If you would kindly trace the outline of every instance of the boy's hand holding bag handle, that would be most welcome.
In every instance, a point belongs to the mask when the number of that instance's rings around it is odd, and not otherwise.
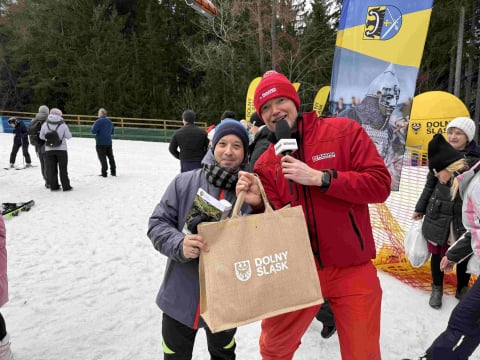
[[[285,313],[323,303],[319,280],[308,234],[307,226],[301,206],[292,207],[288,206],[276,211],[271,207],[259,178],[255,177],[260,189],[265,207],[265,213],[238,216],[244,201],[245,193],[240,193],[235,204],[231,218],[219,222],[201,223],[198,227],[198,233],[207,241],[210,251],[201,253],[199,265],[200,285],[200,313],[213,333]]]

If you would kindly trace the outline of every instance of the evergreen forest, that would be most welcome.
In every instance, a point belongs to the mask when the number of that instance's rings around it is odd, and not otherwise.
[[[251,81],[271,68],[282,72],[293,82],[301,82],[300,94],[303,110],[311,110],[316,93],[321,87],[330,84],[336,33],[342,2],[337,0],[211,0],[218,12],[216,17],[209,19],[196,12],[182,0],[0,0],[0,110],[35,112],[41,104],[60,108],[64,113],[95,115],[99,107],[107,108],[111,116],[170,119],[180,119],[183,109],[190,108],[197,112],[199,120],[210,124],[218,122],[224,110],[229,109],[244,117],[246,92]],[[415,94],[431,90],[441,90],[453,93],[463,100],[477,120],[480,113],[478,99],[479,87],[480,0],[435,0]]]

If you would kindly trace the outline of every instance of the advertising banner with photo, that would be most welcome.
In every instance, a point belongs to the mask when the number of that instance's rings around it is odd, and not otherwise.
[[[370,135],[392,176],[392,190],[399,190],[401,170],[412,101],[415,91],[415,86],[427,34],[433,0],[368,0],[362,1],[344,0],[336,43],[329,101],[330,112],[339,116],[349,117],[360,123]]]

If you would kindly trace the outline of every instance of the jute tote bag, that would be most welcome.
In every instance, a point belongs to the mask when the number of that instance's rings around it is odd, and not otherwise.
[[[201,315],[213,333],[284,313],[323,303],[322,295],[302,207],[286,207],[276,211],[271,208],[260,180],[256,178],[258,182],[266,209],[264,213],[238,216],[244,201],[244,193],[239,194],[231,218],[219,222],[201,223],[198,227],[198,231],[206,240],[210,248],[210,252],[202,252],[199,263],[200,287],[200,305]]]

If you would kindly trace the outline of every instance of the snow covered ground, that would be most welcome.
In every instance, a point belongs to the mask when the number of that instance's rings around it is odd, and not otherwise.
[[[0,202],[15,202],[33,199],[36,204],[30,211],[6,221],[9,264],[10,300],[0,311],[5,317],[16,360],[142,360],[161,359],[161,313],[154,302],[163,274],[166,258],[155,251],[146,235],[148,218],[171,180],[179,170],[179,162],[168,153],[168,144],[115,140],[113,146],[117,164],[117,177],[101,178],[93,139],[74,138],[68,141],[69,157],[69,174],[74,191],[68,192],[51,192],[44,187],[39,167],[18,171],[0,170]],[[445,296],[442,310],[433,310],[428,305],[429,294],[410,287],[387,274],[378,272],[383,289],[381,349],[384,360],[396,360],[420,355],[437,335],[445,328],[451,310],[458,301],[452,296]],[[295,360],[340,359],[337,335],[325,341],[320,335],[322,325],[315,320],[306,334],[295,356]],[[237,358],[241,360],[260,360],[258,352],[259,322],[239,328],[237,335]],[[7,166],[13,135],[0,133],[0,152],[2,161]],[[204,332],[200,330],[193,358],[197,360],[208,360]],[[33,163],[39,165],[34,150],[30,147]],[[470,359],[480,359],[479,349]],[[20,152],[17,157],[17,165],[23,163]]]

